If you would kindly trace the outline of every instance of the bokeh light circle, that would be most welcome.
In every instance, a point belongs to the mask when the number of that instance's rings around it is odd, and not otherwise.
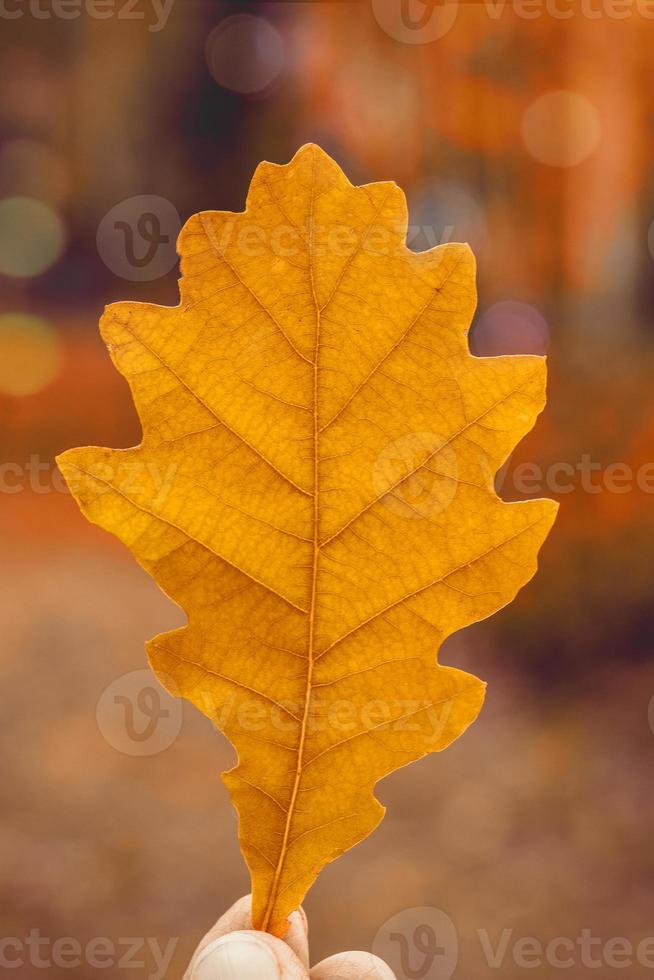
[[[546,354],[549,344],[549,329],[545,317],[535,307],[523,302],[509,300],[496,303],[484,311],[475,322],[471,337],[471,345],[475,354],[479,356],[496,356],[504,354]]]
[[[284,42],[278,30],[266,19],[248,14],[235,14],[225,18],[213,30],[207,39],[205,52],[208,68],[215,81],[226,89],[245,95],[255,95],[267,89],[278,77],[284,68],[285,58]]]
[[[37,276],[54,264],[60,256],[64,248],[65,234],[61,220],[53,209],[43,202],[29,197],[12,197],[0,201],[0,274],[21,278]]]
[[[538,161],[551,166],[564,168],[578,165],[594,151],[600,141],[602,129],[598,110],[590,100],[580,93],[568,90],[554,90],[541,95],[527,108],[522,121],[522,134],[524,143],[529,153]]]
[[[39,317],[20,313],[8,313],[0,315],[0,394],[20,397],[35,394],[47,386],[59,373],[62,361],[60,341],[54,328],[45,320]]]

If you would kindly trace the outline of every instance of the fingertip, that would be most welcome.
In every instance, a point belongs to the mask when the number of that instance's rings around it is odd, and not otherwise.
[[[230,959],[219,944],[221,940],[230,940],[235,936],[245,937],[245,941],[254,940],[272,953],[278,972],[274,974],[262,974],[263,980],[268,980],[268,976],[280,977],[284,980],[306,980],[309,966],[308,935],[307,918],[302,908],[289,915],[289,928],[284,940],[277,939],[268,933],[252,930],[252,895],[245,895],[225,912],[199,943],[183,980],[210,980],[215,977],[222,980],[222,976],[216,972],[217,967],[228,971],[232,968]],[[213,961],[214,950],[220,950],[217,965]],[[211,972],[204,974],[197,973],[200,969]],[[239,960],[245,954],[238,952]],[[226,979],[232,975],[227,971]]]
[[[289,917],[289,928],[284,938],[284,940],[308,970],[309,966],[308,923],[303,907],[291,913]]]
[[[214,928],[220,928],[221,932],[220,935],[224,935],[229,932],[247,930],[252,929],[252,898],[251,894],[247,894],[235,902],[221,917]]]
[[[237,932],[215,939],[203,948],[195,959],[190,980],[282,980],[283,975],[281,964],[270,947],[250,933]]]
[[[336,954],[322,961],[313,968],[310,973],[311,980],[396,980],[395,974],[383,960],[371,953],[362,951],[353,951]]]

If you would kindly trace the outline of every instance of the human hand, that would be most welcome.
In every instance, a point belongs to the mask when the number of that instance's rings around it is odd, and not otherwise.
[[[251,928],[251,895],[238,900],[218,921],[201,941],[193,956],[183,980],[310,980],[395,980],[394,974],[386,964],[373,954],[359,951],[339,953],[326,959],[310,969],[309,960],[307,919],[303,909],[291,914],[289,929],[284,940]]]

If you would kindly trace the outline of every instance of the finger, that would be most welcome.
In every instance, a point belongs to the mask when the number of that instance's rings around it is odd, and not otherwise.
[[[308,980],[307,971],[296,955],[284,941],[260,931],[236,931],[215,939],[203,947],[193,958],[190,969],[189,980]]]
[[[232,932],[252,929],[251,908],[251,895],[247,895],[237,901],[217,922],[201,940],[196,950],[190,965],[206,946],[218,939]],[[309,964],[308,939],[308,926],[304,909],[292,913],[289,919],[289,929],[283,941],[290,947],[307,969]],[[189,971],[185,980],[191,976]]]
[[[310,972],[310,980],[396,980],[395,975],[385,962],[371,953],[358,951],[340,953],[327,958],[315,966]]]
[[[308,972],[309,966],[308,920],[304,910],[301,906],[300,909],[292,913],[289,917],[289,927],[288,931],[284,937],[284,941],[293,951]]]

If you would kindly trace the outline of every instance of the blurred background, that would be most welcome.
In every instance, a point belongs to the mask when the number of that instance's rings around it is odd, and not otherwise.
[[[77,445],[131,446],[141,439],[128,387],[112,366],[96,329],[103,305],[119,298],[177,304],[175,237],[183,220],[200,209],[242,209],[252,171],[262,158],[284,164],[304,141],[320,142],[355,183],[394,178],[408,193],[412,248],[469,240],[478,258],[480,304],[470,336],[474,353],[548,352],[550,377],[548,409],[497,479],[505,499],[548,495],[561,500],[560,516],[543,550],[538,575],[507,610],[447,641],[440,658],[489,680],[487,703],[478,723],[450,749],[390,776],[378,789],[389,814],[374,835],[325,871],[307,899],[314,960],[345,948],[374,949],[391,958],[399,980],[431,980],[575,976],[651,976],[654,962],[652,815],[654,746],[654,166],[654,8],[645,0],[484,0],[224,3],[196,0],[3,0],[0,11],[0,527],[0,687],[2,694],[0,893],[3,968],[22,978],[107,976],[181,977],[196,942],[222,911],[249,888],[231,806],[218,774],[234,761],[231,747],[196,710],[166,697],[145,670],[144,639],[185,621],[120,544],[82,519],[52,463],[56,453]],[[525,962],[515,945],[527,936],[546,950]],[[141,948],[120,964],[124,937],[141,937]],[[104,962],[87,947],[99,937],[107,939]],[[158,967],[154,946],[172,954]]]

